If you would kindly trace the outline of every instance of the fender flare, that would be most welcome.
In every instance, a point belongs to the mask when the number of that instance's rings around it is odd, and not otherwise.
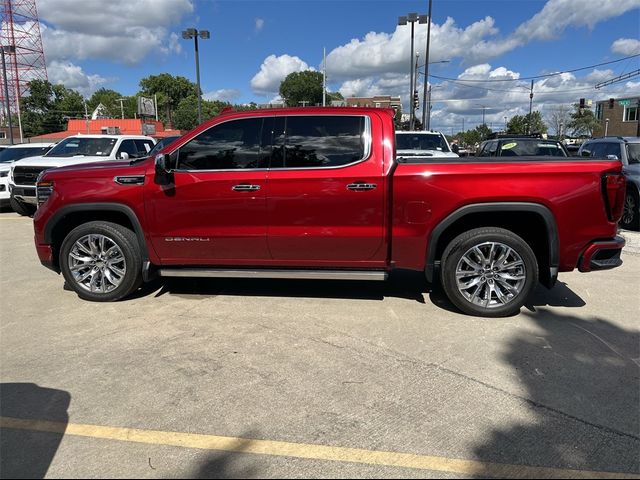
[[[47,244],[52,244],[53,232],[55,228],[63,219],[72,214],[79,212],[93,211],[122,213],[127,216],[133,226],[141,251],[143,260],[143,264],[148,263],[149,259],[148,251],[143,229],[137,216],[131,208],[123,204],[115,203],[82,203],[80,204],[73,204],[67,205],[57,210],[47,222],[44,229],[44,239]]]
[[[559,248],[558,231],[554,215],[547,207],[541,204],[525,202],[491,202],[466,205],[454,211],[441,221],[431,232],[429,239],[425,272],[428,281],[432,284],[437,264],[436,253],[440,237],[447,228],[457,221],[468,215],[478,213],[519,212],[529,212],[538,214],[545,222],[547,237],[547,245],[549,250],[550,282],[552,286],[558,274],[559,262]]]

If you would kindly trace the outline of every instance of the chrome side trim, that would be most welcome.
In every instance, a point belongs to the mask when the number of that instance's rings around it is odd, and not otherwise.
[[[388,276],[388,272],[384,271],[360,271],[338,270],[295,270],[273,269],[231,269],[209,268],[161,268],[158,272],[161,277],[190,277],[213,278],[254,278],[277,279],[305,279],[338,280],[385,281]]]

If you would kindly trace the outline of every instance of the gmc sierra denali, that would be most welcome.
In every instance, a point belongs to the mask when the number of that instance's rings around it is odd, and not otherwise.
[[[618,267],[624,240],[615,234],[624,203],[625,182],[619,161],[566,158],[515,157],[480,158],[396,157],[393,111],[369,108],[306,108],[225,112],[175,141],[152,158],[64,167],[46,171],[37,180],[37,211],[34,218],[36,248],[42,264],[63,275],[68,286],[85,300],[108,301],[122,299],[152,277],[239,277],[384,280],[392,269],[423,270],[429,282],[440,281],[449,299],[465,313],[482,316],[502,316],[517,313],[538,281],[551,288],[559,273],[578,269],[583,272]]]

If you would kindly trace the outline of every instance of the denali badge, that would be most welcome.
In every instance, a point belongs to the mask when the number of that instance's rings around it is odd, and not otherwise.
[[[168,242],[209,242],[211,238],[203,237],[165,237],[165,241]]]

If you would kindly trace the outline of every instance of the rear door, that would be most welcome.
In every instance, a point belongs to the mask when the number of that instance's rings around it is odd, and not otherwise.
[[[275,118],[273,130],[273,147],[268,178],[269,192],[267,199],[268,223],[268,244],[271,257],[281,263],[302,266],[370,266],[385,262],[386,256],[384,245],[385,188],[383,175],[382,142],[372,143],[372,128],[381,129],[379,117],[363,115],[291,115]]]

